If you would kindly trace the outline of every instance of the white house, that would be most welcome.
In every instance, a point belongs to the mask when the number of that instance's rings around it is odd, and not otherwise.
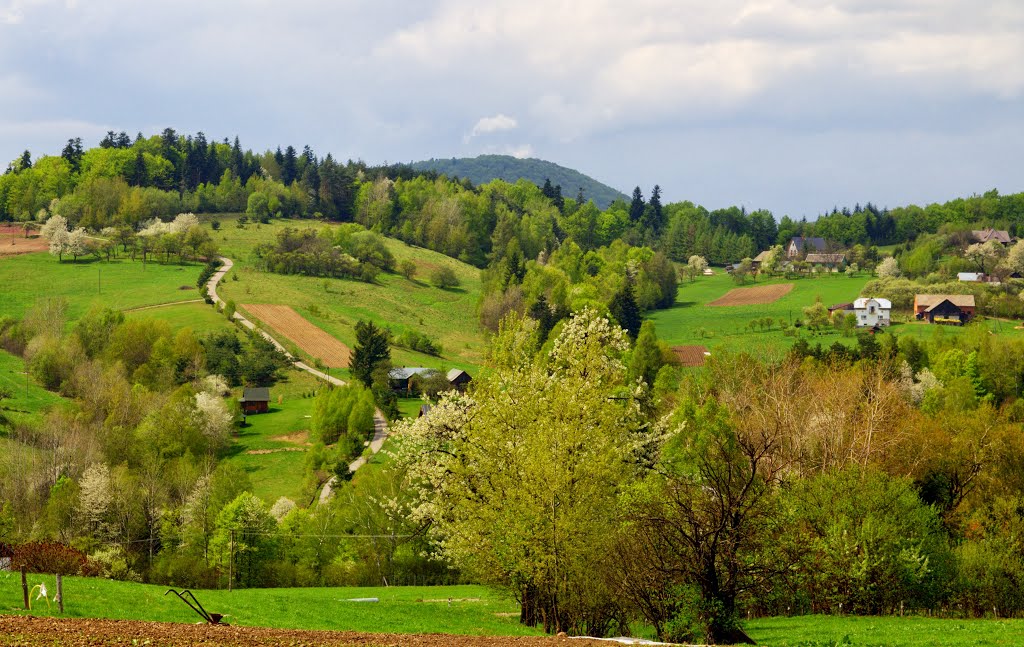
[[[859,298],[854,301],[853,308],[853,312],[857,319],[857,327],[863,327],[888,326],[890,323],[891,301],[883,298]]]

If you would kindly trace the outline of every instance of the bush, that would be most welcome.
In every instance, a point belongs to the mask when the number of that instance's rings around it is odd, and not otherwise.
[[[440,266],[431,273],[431,282],[437,287],[443,289],[448,289],[460,286],[460,281],[452,268],[448,266]]]
[[[416,264],[411,259],[405,259],[399,263],[398,268],[402,275],[407,279],[412,280],[416,274],[417,268]]]
[[[440,356],[442,351],[440,344],[433,340],[425,334],[415,330],[407,330],[394,339],[394,345],[433,356]]]
[[[86,554],[70,546],[61,543],[41,541],[22,544],[13,547],[11,562],[12,570],[18,570],[25,568],[28,572],[67,575],[95,575],[100,570],[88,560]]]

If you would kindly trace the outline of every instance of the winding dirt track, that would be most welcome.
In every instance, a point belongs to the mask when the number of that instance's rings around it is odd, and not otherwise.
[[[412,635],[268,629],[264,628],[177,624],[120,620],[64,619],[0,615],[0,646],[49,646],[160,645],[178,647],[197,645],[220,645],[234,647],[257,647],[275,645],[298,647],[324,646],[381,647],[554,647],[560,646],[584,647],[610,644],[596,641],[546,637],[505,637],[459,636],[439,634],[420,634]]]

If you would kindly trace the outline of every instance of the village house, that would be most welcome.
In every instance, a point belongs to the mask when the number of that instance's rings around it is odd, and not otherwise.
[[[465,392],[466,386],[472,381],[472,377],[465,371],[461,369],[450,369],[446,376],[448,381],[454,388],[460,392]]]
[[[891,322],[891,311],[892,305],[889,300],[882,298],[857,298],[852,305],[852,311],[856,318],[858,327],[878,327],[889,326]]]
[[[971,234],[974,241],[978,243],[984,243],[993,240],[1007,246],[1014,241],[1007,230],[996,230],[992,228],[980,230],[972,230]]]
[[[827,245],[826,241],[822,238],[818,237],[806,237],[801,236],[792,238],[786,248],[786,252],[787,258],[792,259],[799,258],[808,253],[822,253],[826,251]]]
[[[844,253],[808,253],[805,259],[805,261],[813,266],[826,269],[829,271],[835,271],[845,262],[846,258]]]
[[[926,319],[931,323],[936,323],[962,325],[974,318],[976,305],[974,295],[915,295],[914,302],[914,309],[915,317],[920,320]]]
[[[420,367],[400,367],[392,369],[389,373],[390,384],[393,391],[410,395],[417,391],[417,381],[428,379],[440,373],[437,369]],[[445,376],[449,384],[458,391],[464,392],[468,383],[473,380],[468,373],[461,369],[450,369]]]
[[[243,389],[243,394],[239,401],[244,415],[250,415],[268,412],[270,399],[269,388],[265,387],[252,387]]]
[[[984,273],[976,272],[958,272],[957,277],[959,282],[981,282],[985,280],[985,276]]]

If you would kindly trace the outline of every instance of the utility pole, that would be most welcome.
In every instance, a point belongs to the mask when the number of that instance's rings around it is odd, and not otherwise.
[[[233,572],[234,555],[235,533],[233,528],[230,532],[230,546],[229,569],[228,592],[231,592],[232,588]]]

